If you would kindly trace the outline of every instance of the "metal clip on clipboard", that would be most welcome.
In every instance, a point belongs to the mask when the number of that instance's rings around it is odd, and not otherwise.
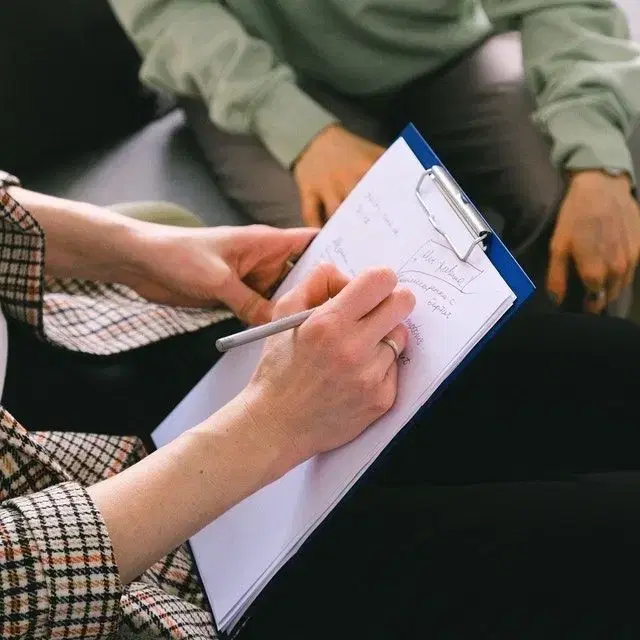
[[[461,189],[447,171],[441,166],[435,165],[424,173],[420,179],[416,188],[416,196],[434,228],[443,236],[459,259],[466,262],[475,247],[479,245],[485,251],[488,236],[493,232],[471,202],[466,198]],[[431,180],[441,193],[468,231],[471,237],[470,244],[463,248],[459,248],[441,227],[422,196],[422,188],[426,180]]]

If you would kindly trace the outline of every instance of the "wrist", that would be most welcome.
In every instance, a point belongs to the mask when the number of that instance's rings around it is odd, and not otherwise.
[[[206,453],[207,458],[215,462],[211,469],[210,480],[213,485],[225,484],[232,489],[233,495],[229,495],[225,510],[241,500],[281,477],[298,463],[293,444],[274,423],[265,407],[266,403],[249,387],[244,390],[220,410],[191,431],[191,435],[199,442],[198,448]]]
[[[620,172],[602,169],[587,169],[589,170],[574,171],[569,173],[570,182],[577,185],[588,184],[599,184],[603,186],[613,187],[623,189],[630,193],[632,186],[632,180],[630,175],[625,171]]]
[[[89,492],[102,514],[108,528],[123,582],[133,579],[171,550],[195,534],[235,505],[281,475],[278,450],[269,446],[247,416],[241,400],[234,399],[211,417],[124,471],[89,488]]]
[[[255,376],[239,396],[251,421],[259,432],[261,438],[268,442],[273,449],[279,453],[275,467],[275,475],[283,475],[306,460],[314,454],[312,443],[308,442],[307,433],[305,427],[308,421],[306,416],[300,413],[300,407],[307,404],[299,398],[295,400],[262,376]]]
[[[79,230],[74,243],[66,246],[64,256],[57,252],[59,265],[58,270],[78,278],[97,281],[130,285],[139,280],[144,271],[145,234],[141,232],[137,221],[115,214],[111,217],[98,207],[90,205],[82,205],[82,215],[91,221],[86,228],[86,234]]]
[[[66,200],[30,191],[20,187],[10,187],[8,191],[12,197],[34,217],[44,232],[46,240],[45,266],[47,274],[52,276],[93,280],[126,284],[141,272],[142,266],[140,258],[144,235],[141,231],[141,223],[135,220],[87,203]]]
[[[85,278],[105,282],[119,283],[130,286],[141,278],[145,271],[145,261],[144,257],[147,239],[143,227],[144,223],[116,214],[102,219],[103,209],[86,204],[89,213],[95,214],[97,219],[97,227],[106,240],[96,242],[80,242],[78,248],[79,262],[86,265]]]
[[[318,142],[320,142],[336,130],[341,128],[340,124],[336,122],[332,122],[320,130],[316,135],[311,138],[291,164],[291,170],[293,170],[306,154],[314,148]]]

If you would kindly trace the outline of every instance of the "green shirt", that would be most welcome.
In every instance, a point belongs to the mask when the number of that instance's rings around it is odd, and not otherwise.
[[[207,103],[212,121],[224,131],[256,134],[279,162],[288,167],[310,140],[336,118],[296,86],[296,73],[323,80],[339,90],[358,96],[394,89],[423,74],[431,73],[496,31],[517,30],[521,32],[526,78],[538,104],[534,119],[553,141],[552,159],[556,165],[572,169],[611,167],[633,171],[627,140],[640,116],[640,45],[630,41],[624,16],[611,0],[369,0],[110,0],[118,17],[143,56],[141,75],[143,82],[181,95],[202,97]]]

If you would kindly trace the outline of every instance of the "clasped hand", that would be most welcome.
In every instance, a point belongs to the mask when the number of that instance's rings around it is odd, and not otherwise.
[[[640,255],[640,208],[631,193],[629,176],[614,177],[597,170],[579,172],[571,177],[568,191],[560,209],[551,244],[547,278],[547,289],[553,300],[561,304],[567,293],[570,264],[574,266],[588,294],[585,300],[585,311],[600,313],[608,303],[614,301],[633,280]],[[299,157],[293,171],[300,195],[302,219],[308,226],[322,226],[335,212],[344,199],[384,151],[382,147],[351,133],[337,125],[332,125],[317,135]]]
[[[567,292],[569,264],[573,263],[587,291],[597,295],[586,297],[585,310],[595,313],[601,312],[608,302],[615,300],[623,289],[633,282],[640,254],[640,207],[632,195],[629,178],[625,176],[612,177],[596,171],[586,171],[577,174],[572,178],[565,200],[561,206],[550,248],[550,260],[547,281],[548,291],[557,302],[561,303]]]

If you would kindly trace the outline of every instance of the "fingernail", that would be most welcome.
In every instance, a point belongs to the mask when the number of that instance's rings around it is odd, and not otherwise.
[[[548,292],[548,295],[552,303],[557,306],[559,304],[559,300],[558,296],[554,293],[552,292]]]

